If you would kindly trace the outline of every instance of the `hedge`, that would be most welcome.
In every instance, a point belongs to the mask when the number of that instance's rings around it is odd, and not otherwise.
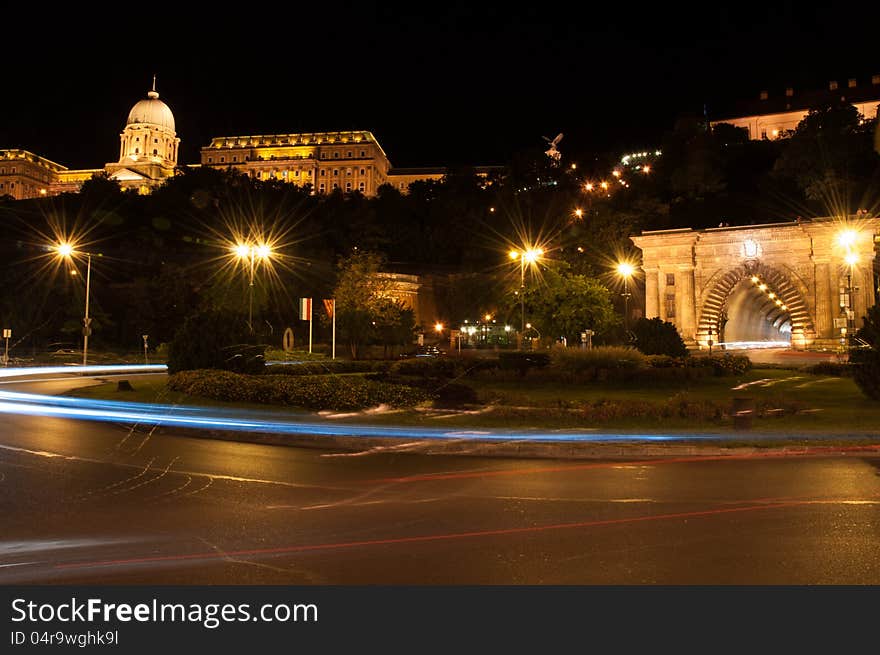
[[[398,407],[412,406],[430,399],[428,393],[413,387],[386,383],[355,376],[342,378],[329,376],[245,375],[219,370],[195,370],[176,373],[169,377],[168,386],[171,390],[227,402],[245,402],[291,406],[314,410],[332,409],[341,410],[360,409],[386,404]]]
[[[297,376],[331,374],[360,373],[385,372],[392,364],[388,362],[374,361],[327,360],[325,361],[313,361],[297,363],[269,365],[264,369],[263,374],[270,375],[282,375]]]

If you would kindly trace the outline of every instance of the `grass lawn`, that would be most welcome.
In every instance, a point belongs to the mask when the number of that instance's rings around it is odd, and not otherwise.
[[[334,420],[442,427],[486,427],[617,430],[626,431],[692,431],[713,432],[733,430],[730,418],[719,421],[690,418],[649,418],[623,417],[589,423],[569,409],[584,401],[633,400],[662,403],[677,397],[693,401],[709,401],[729,406],[735,397],[749,397],[773,407],[796,408],[795,414],[754,419],[753,431],[780,434],[880,434],[880,403],[867,400],[851,379],[811,375],[795,370],[757,368],[739,377],[710,377],[688,381],[667,381],[644,385],[597,383],[578,385],[531,380],[527,377],[520,381],[467,380],[489,404],[484,411],[466,413],[440,410],[425,411],[413,410],[365,414]],[[302,411],[267,405],[225,403],[168,391],[165,387],[165,376],[132,378],[133,392],[117,392],[115,382],[74,390],[71,395],[110,400],[250,408],[276,415]]]

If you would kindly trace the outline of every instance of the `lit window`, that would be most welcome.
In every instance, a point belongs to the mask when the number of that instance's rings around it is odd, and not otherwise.
[[[332,185],[333,190],[334,189],[338,189],[338,184],[334,182]]]
[[[346,191],[351,191],[352,187],[352,183],[351,182],[347,182],[346,185]]]
[[[359,185],[359,190],[363,192],[365,190],[365,186],[364,182],[360,182]]]
[[[319,188],[320,192],[322,192],[322,194],[325,190],[325,185],[324,183],[320,183]]]

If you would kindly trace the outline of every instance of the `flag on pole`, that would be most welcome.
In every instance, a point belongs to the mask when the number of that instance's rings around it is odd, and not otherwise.
[[[323,299],[323,302],[325,310],[329,319],[333,318],[335,306],[335,299]]]
[[[300,298],[299,305],[299,316],[300,320],[304,320],[311,321],[312,309],[312,298]]]

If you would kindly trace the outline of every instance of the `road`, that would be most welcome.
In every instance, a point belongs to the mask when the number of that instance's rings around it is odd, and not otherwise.
[[[880,457],[861,455],[619,461],[571,461],[411,455],[385,451],[337,452],[189,438],[125,425],[7,414],[0,417],[0,583],[342,584],[880,584]],[[17,389],[42,393],[58,392],[74,383],[63,381],[20,384]]]

